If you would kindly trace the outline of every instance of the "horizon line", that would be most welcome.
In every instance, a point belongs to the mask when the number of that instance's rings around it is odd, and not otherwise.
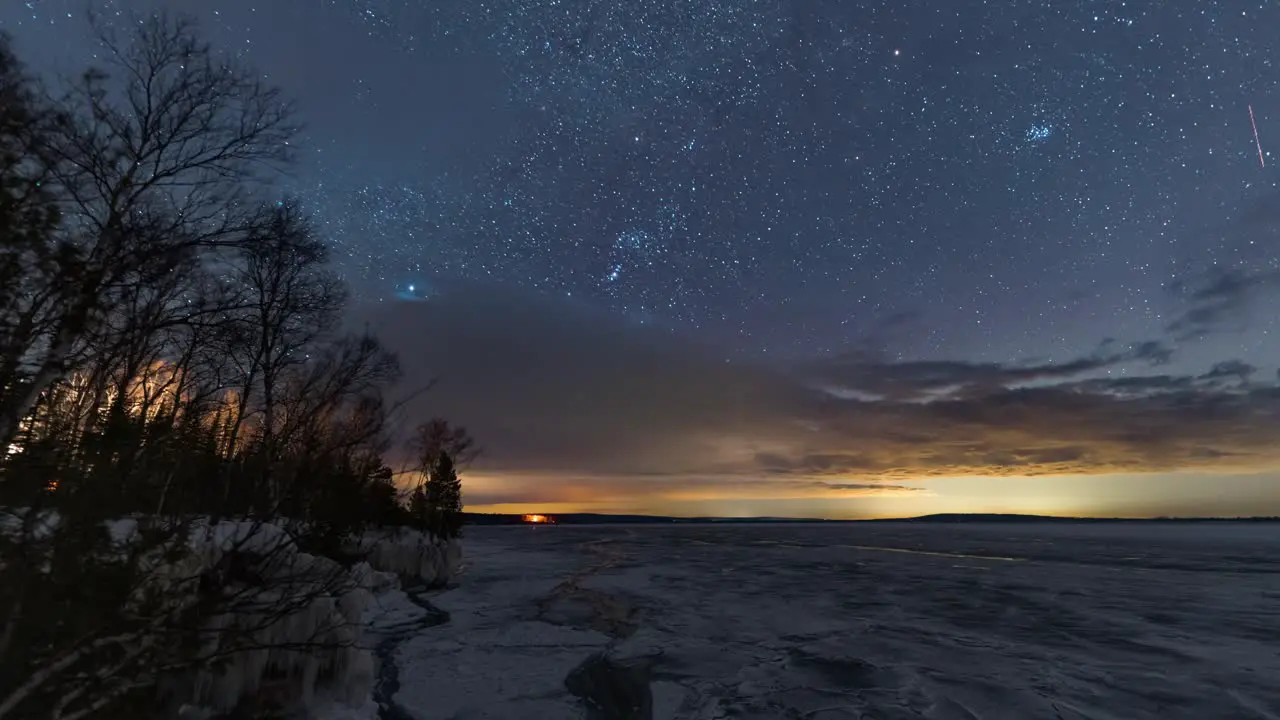
[[[517,518],[533,515],[539,515],[553,518],[566,517],[634,518],[658,520],[697,521],[738,521],[824,522],[835,523],[913,521],[947,518],[996,518],[1037,520],[1078,521],[1280,521],[1280,515],[1062,515],[1027,513],[932,513],[923,515],[850,518],[834,518],[807,516],[784,516],[764,515],[742,516],[692,515],[665,515],[642,513],[593,512],[577,512],[559,513],[536,511],[520,513],[468,511],[464,510],[464,515],[500,518]]]

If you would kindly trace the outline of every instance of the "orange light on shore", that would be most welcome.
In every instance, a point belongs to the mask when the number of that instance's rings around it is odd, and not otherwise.
[[[527,514],[523,516],[526,523],[537,524],[544,524],[553,522],[551,518],[545,515],[537,514]]]

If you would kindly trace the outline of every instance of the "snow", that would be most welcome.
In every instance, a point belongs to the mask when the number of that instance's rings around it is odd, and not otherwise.
[[[170,595],[177,606],[198,602],[198,587],[190,579],[224,566],[233,555],[247,559],[266,582],[246,583],[231,576],[224,580],[224,597],[235,598],[225,611],[206,619],[201,654],[226,661],[196,670],[176,691],[193,706],[223,712],[233,709],[246,697],[267,694],[287,705],[312,706],[321,690],[326,700],[360,708],[368,702],[376,675],[373,653],[363,641],[364,613],[371,600],[369,567],[363,563],[348,571],[332,559],[300,552],[286,531],[275,524],[244,521],[225,521],[214,524],[198,523],[187,536],[190,552],[174,563],[158,564],[148,576],[153,580],[143,592]]]
[[[441,541],[407,529],[366,534],[359,548],[367,552],[367,559],[346,570],[330,558],[299,552],[286,531],[276,525],[244,522],[223,522],[193,531],[190,542],[194,558],[206,568],[215,567],[227,552],[251,553],[268,558],[262,569],[270,571],[265,590],[254,593],[249,603],[215,619],[219,628],[248,628],[256,649],[234,651],[231,662],[219,670],[200,670],[194,678],[192,704],[224,712],[233,708],[247,695],[259,692],[267,677],[285,676],[283,696],[313,718],[366,717],[370,710],[377,671],[374,647],[384,635],[421,618],[424,610],[411,602],[400,587],[400,577],[432,584],[448,582],[461,559],[461,549],[457,541]],[[306,601],[284,617],[273,616],[281,606],[301,599]],[[214,632],[208,652],[216,655],[220,639],[238,635]]]
[[[36,541],[48,539],[60,524],[60,518],[56,512],[46,510],[39,513],[33,518],[27,531],[30,538]],[[21,533],[29,512],[29,508],[7,508],[0,508],[0,534],[13,535]]]
[[[478,555],[470,538],[481,529],[468,529],[467,549],[468,565],[476,574],[462,576],[460,586],[432,598],[433,604],[451,614],[450,623],[426,630],[401,645],[394,657],[400,671],[401,688],[394,701],[420,718],[544,718],[579,717],[576,701],[564,693],[564,678],[587,655],[606,646],[609,636],[594,630],[562,626],[537,618],[539,600],[556,593],[556,586],[575,571],[579,559],[572,553],[529,553],[503,545],[484,544]]]
[[[585,702],[566,688],[567,677],[599,652],[615,666],[649,679],[638,717],[690,720],[796,717],[958,720],[1044,718],[1115,720],[1280,717],[1280,651],[1274,641],[1280,631],[1280,532],[1274,524],[990,525],[869,524],[851,525],[563,527],[470,528],[467,537],[468,561],[458,586],[432,599],[453,615],[450,623],[426,629],[401,645],[396,656],[402,685],[395,701],[418,719],[583,718]]]
[[[468,528],[466,567],[457,541],[445,543],[407,531],[382,531],[361,539],[369,560],[344,569],[332,560],[300,552],[281,528],[228,521],[192,531],[187,566],[167,568],[175,579],[218,564],[227,553],[246,550],[271,557],[272,592],[309,598],[282,621],[258,629],[267,648],[240,653],[226,669],[201,671],[185,686],[191,702],[181,717],[198,720],[263,690],[286,693],[308,717],[324,720],[371,720],[381,714],[372,694],[380,673],[374,647],[390,651],[399,680],[394,705],[418,719],[584,718],[593,704],[601,716],[691,720],[794,717],[965,720],[1044,718],[1115,720],[1280,717],[1280,652],[1274,641],[1280,631],[1280,534],[1274,524],[950,525],[925,524]],[[458,582],[430,596],[433,604],[450,614],[449,623],[423,628],[429,614],[401,586]],[[278,647],[283,640],[320,640],[324,651],[308,653]],[[137,525],[124,519],[108,526],[122,544],[136,537]],[[253,623],[253,608],[215,618],[223,626]],[[270,668],[288,680],[279,688]]]
[[[397,528],[367,532],[363,538],[360,549],[373,567],[379,570],[394,573],[406,579],[419,581],[429,586],[445,584],[455,575],[461,561],[461,547],[457,539],[442,540],[411,529]]]
[[[248,698],[267,695],[304,716],[341,720],[377,717],[377,707],[371,698],[378,671],[374,649],[379,641],[420,621],[426,613],[401,590],[401,579],[440,586],[451,579],[461,562],[461,547],[456,540],[442,541],[405,529],[365,534],[357,549],[368,551],[368,560],[347,569],[331,558],[301,552],[288,531],[279,524],[244,520],[211,521],[197,517],[186,526],[175,524],[173,540],[148,549],[139,560],[146,579],[134,593],[134,601],[154,611],[162,607],[174,617],[201,602],[199,577],[213,577],[230,601],[224,612],[205,618],[201,633],[201,656],[218,660],[165,683],[165,694],[182,702],[181,717],[196,720],[232,710]],[[111,543],[103,559],[126,559],[128,548],[143,538],[138,517],[109,520],[103,524]],[[48,539],[62,523],[57,513],[45,512],[32,525],[32,540]],[[0,513],[0,534],[21,533],[23,510]],[[220,575],[234,560],[252,569],[253,581]],[[175,560],[168,550],[174,542],[187,547]]]

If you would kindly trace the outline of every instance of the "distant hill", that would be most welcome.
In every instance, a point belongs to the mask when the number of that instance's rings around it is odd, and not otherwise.
[[[1159,522],[1280,522],[1280,517],[1197,517],[1109,518],[1049,516],[1018,514],[957,514],[938,514],[891,520],[869,520],[861,522],[915,522],[938,523],[1127,523],[1140,522],[1144,523]]]
[[[754,517],[750,518],[682,517],[573,513],[548,516],[558,525],[673,524],[771,524],[787,523],[796,524],[883,523],[934,523],[945,524],[980,523],[1064,523],[1241,522],[1280,522],[1280,517],[1205,518],[1191,517],[1124,518],[1063,517],[1019,514],[937,514],[908,518],[853,520],[834,520],[807,518]],[[480,526],[529,524],[524,515],[504,514],[465,513],[467,524]]]

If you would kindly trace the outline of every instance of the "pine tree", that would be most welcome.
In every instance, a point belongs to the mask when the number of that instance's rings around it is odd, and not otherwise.
[[[426,483],[425,499],[429,520],[429,526],[433,533],[446,539],[460,536],[462,503],[461,483],[452,458],[448,452],[442,450],[432,466]]]

